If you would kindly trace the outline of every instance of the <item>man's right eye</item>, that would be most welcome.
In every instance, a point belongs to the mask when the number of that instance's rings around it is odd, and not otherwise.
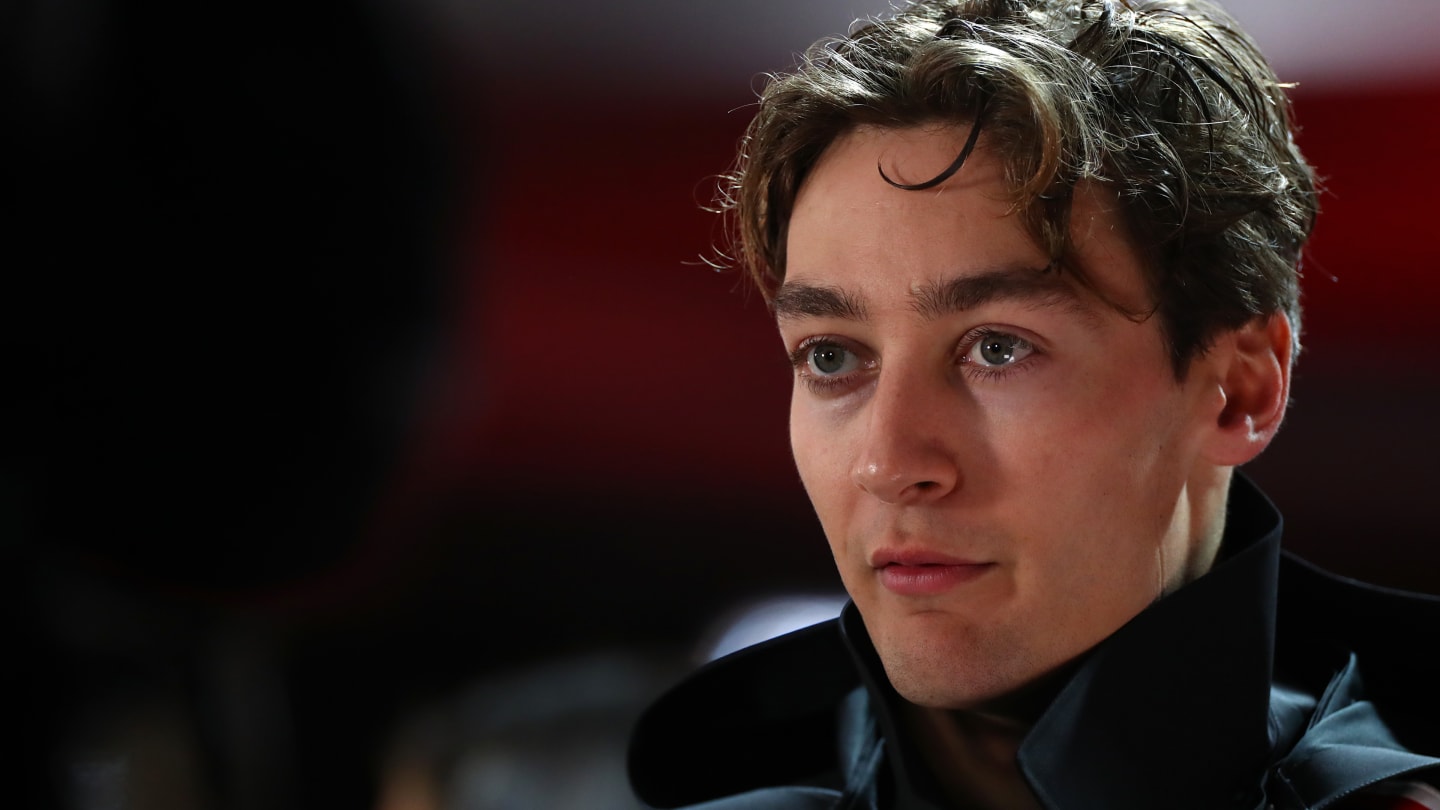
[[[860,363],[854,353],[839,345],[832,343],[818,343],[808,348],[807,371],[813,375],[820,377],[831,377],[841,375],[857,369]]]

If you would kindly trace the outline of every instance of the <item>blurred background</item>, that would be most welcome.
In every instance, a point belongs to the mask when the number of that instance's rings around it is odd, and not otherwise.
[[[774,630],[754,618],[800,625],[838,609],[838,582],[790,462],[785,431],[788,370],[761,300],[703,262],[720,232],[702,206],[730,161],[764,71],[785,69],[803,46],[887,5],[883,0],[503,3],[483,0],[193,4],[162,0],[13,0],[0,6],[5,181],[3,330],[6,374],[0,516],[8,639],[5,717],[26,806],[65,808],[632,808],[623,773],[624,734],[642,705],[701,659]],[[1427,521],[1440,475],[1440,358],[1432,309],[1440,290],[1429,189],[1440,172],[1440,5],[1423,0],[1236,0],[1230,5],[1292,82],[1304,147],[1329,186],[1306,275],[1306,341],[1288,426],[1252,472],[1286,512],[1289,547],[1336,571],[1390,585],[1440,593],[1440,556]]]

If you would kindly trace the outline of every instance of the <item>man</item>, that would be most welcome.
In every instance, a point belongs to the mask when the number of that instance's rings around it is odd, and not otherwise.
[[[1440,808],[1440,716],[1432,694],[1438,671],[1413,659],[1440,613],[1440,602],[1342,582],[1279,554],[1280,515],[1235,469],[1263,451],[1282,421],[1299,333],[1298,265],[1316,213],[1314,176],[1293,143],[1284,91],[1254,45],[1220,9],[1194,1],[926,0],[811,51],[797,70],[766,87],[725,200],[738,225],[738,257],[766,293],[796,372],[790,428],[797,465],[853,602],[840,618],[721,660],[664,698],[641,722],[631,752],[632,779],[643,799],[663,808],[701,803],[707,808]]]

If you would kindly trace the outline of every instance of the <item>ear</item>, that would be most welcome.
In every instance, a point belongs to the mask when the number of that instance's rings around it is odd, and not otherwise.
[[[1239,328],[1221,335],[1207,353],[1215,363],[1222,403],[1206,445],[1206,454],[1210,461],[1220,466],[1237,466],[1253,459],[1266,448],[1278,430],[1287,404],[1293,344],[1291,325],[1286,315],[1278,314],[1257,318]]]

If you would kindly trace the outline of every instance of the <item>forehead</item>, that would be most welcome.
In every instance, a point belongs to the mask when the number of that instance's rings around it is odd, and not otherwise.
[[[859,299],[907,296],[916,300],[960,277],[996,277],[1026,271],[1043,272],[1052,265],[1048,253],[1038,245],[1019,214],[1003,163],[984,139],[956,174],[929,190],[904,190],[894,184],[919,184],[945,171],[963,147],[970,126],[937,124],[898,130],[868,126],[849,131],[835,141],[815,164],[797,195],[787,235],[786,287],[832,285]],[[1105,300],[1138,310],[1149,301],[1139,259],[1121,224],[1115,201],[1102,189],[1085,184],[1077,189],[1071,215],[1072,248],[1066,263],[1080,267]],[[1048,273],[1050,292],[1068,291],[1073,299],[1094,298],[1068,273]]]
[[[940,245],[952,235],[961,237],[979,262],[986,257],[1014,257],[1016,250],[1035,253],[1035,260],[1044,265],[1046,258],[1012,218],[1001,163],[982,142],[960,170],[935,188],[915,191],[901,189],[890,183],[913,184],[926,181],[944,171],[963,147],[967,131],[957,126],[933,126],[893,129],[865,126],[848,131],[829,146],[814,166],[798,192],[788,229],[787,277],[833,268],[845,257],[877,259],[887,255],[895,257],[897,245],[912,254],[953,252],[953,245]]]

